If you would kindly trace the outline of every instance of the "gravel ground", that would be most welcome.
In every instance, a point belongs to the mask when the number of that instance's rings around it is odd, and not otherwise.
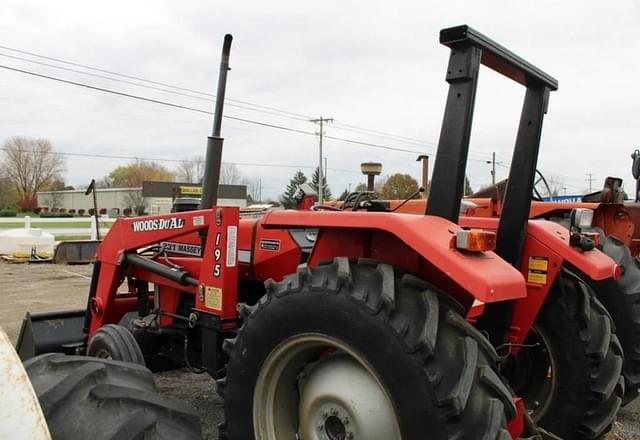
[[[34,312],[80,308],[85,307],[91,269],[91,265],[67,266],[44,264],[8,264],[0,261],[0,325],[8,334],[11,340],[15,342],[21,321],[26,311]],[[185,369],[156,374],[156,381],[161,392],[167,395],[188,401],[198,409],[203,423],[204,439],[217,439],[217,426],[222,420],[222,402],[215,392],[215,383],[207,374],[197,375]],[[619,411],[617,422],[606,440],[640,440],[640,398]]]

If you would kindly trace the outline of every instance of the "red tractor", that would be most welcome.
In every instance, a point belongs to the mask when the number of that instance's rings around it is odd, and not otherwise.
[[[601,439],[612,425],[625,387],[621,379],[622,353],[609,316],[582,277],[598,280],[612,279],[618,267],[600,251],[568,247],[569,232],[550,221],[527,222],[542,123],[550,91],[558,89],[556,80],[470,27],[460,26],[441,30],[440,42],[451,49],[446,78],[449,90],[427,213],[422,216],[360,211],[270,211],[257,218],[241,218],[238,208],[215,206],[222,151],[221,120],[231,37],[225,39],[212,137],[208,141],[203,194],[199,210],[117,220],[99,247],[86,310],[26,316],[17,346],[23,359],[46,352],[63,351],[146,364],[155,369],[183,366],[215,377],[224,402],[226,421],[220,428],[220,438],[245,440],[316,439],[415,439],[430,435],[438,439],[502,439],[539,434],[524,407],[525,401],[544,430],[567,439]],[[512,178],[504,213],[495,232],[459,226],[459,215],[478,74],[481,63],[527,87],[514,155],[518,171]],[[510,388],[524,391],[523,398],[512,396]]]
[[[597,247],[610,257],[620,268],[621,275],[618,279],[594,280],[586,276],[582,277],[595,291],[615,323],[616,331],[625,355],[623,373],[626,385],[623,406],[638,397],[640,385],[640,266],[637,262],[637,257],[640,252],[640,204],[624,202],[621,178],[607,177],[601,190],[581,197],[580,201],[545,201],[540,194],[551,192],[543,175],[537,171],[529,213],[529,219],[545,219],[559,224],[574,232],[580,229],[581,234],[570,234],[575,238],[566,244],[579,247],[585,244],[580,242],[581,237],[589,236]],[[498,225],[497,220],[479,222],[470,218],[499,218],[509,207],[504,204],[509,180],[505,179],[495,185],[475,193],[466,198],[460,225],[470,227],[483,227],[495,231]],[[394,200],[377,200],[374,193],[351,193],[346,204],[352,207],[357,199],[362,208],[375,211],[391,211],[401,213],[423,214],[427,203],[426,199]],[[634,159],[633,173],[640,173],[640,160]],[[582,225],[575,224],[577,211],[582,214]],[[522,267],[523,273],[527,277],[526,268]]]

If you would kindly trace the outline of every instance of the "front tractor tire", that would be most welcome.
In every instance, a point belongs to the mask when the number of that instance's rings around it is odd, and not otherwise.
[[[511,395],[495,371],[496,353],[487,340],[462,318],[454,302],[436,292],[430,285],[410,275],[396,276],[391,266],[364,260],[354,263],[345,258],[336,258],[333,262],[310,269],[305,265],[279,283],[267,282],[267,294],[253,307],[240,307],[243,323],[237,337],[224,344],[230,356],[226,379],[218,384],[224,394],[226,424],[220,427],[220,438],[232,440],[327,439],[391,440],[429,438],[438,439],[510,439],[505,423],[516,414]]]
[[[56,352],[31,358],[23,363],[37,396],[53,440],[124,440],[128,439],[161,440],[171,440],[175,439],[194,440],[201,439],[201,430],[199,416],[196,410],[189,404],[160,395],[156,388],[151,371],[143,366],[116,361],[82,356],[67,356]]]
[[[623,362],[622,349],[613,329],[611,318],[588,285],[581,279],[567,270],[563,270],[545,302],[528,337],[516,357],[506,362],[503,371],[517,395],[523,397],[526,407],[532,418],[541,428],[566,440],[586,440],[603,439],[612,426],[624,395],[624,384],[621,375]]]
[[[145,366],[145,361],[142,351],[132,332],[123,326],[115,324],[107,324],[96,331],[88,346],[86,355],[104,359],[108,359],[138,364]]]

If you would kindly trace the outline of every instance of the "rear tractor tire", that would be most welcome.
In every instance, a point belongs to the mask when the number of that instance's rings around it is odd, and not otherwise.
[[[220,426],[220,436],[230,440],[341,439],[394,440],[427,438],[440,439],[510,439],[505,423],[516,414],[511,395],[495,371],[496,353],[486,338],[465,321],[452,301],[425,282],[410,275],[396,276],[391,266],[366,260],[351,264],[347,258],[336,258],[333,262],[310,269],[305,265],[279,283],[266,282],[267,293],[254,307],[240,306],[243,324],[236,338],[224,342],[230,356],[224,387],[226,425]]]
[[[624,271],[619,280],[612,279],[599,283],[594,286],[600,299],[610,314],[616,327],[616,333],[620,340],[624,353],[624,360],[623,373],[625,381],[625,393],[623,401],[623,406],[638,397],[640,386],[640,269],[631,255],[629,248],[616,238],[608,235],[603,241],[603,251],[618,264],[624,266]]]
[[[109,324],[102,327],[95,333],[90,342],[87,351],[86,355],[104,359],[108,359],[132,363],[141,365],[145,365],[144,357],[140,347],[133,334],[124,326],[113,324]]]
[[[194,440],[201,438],[201,428],[198,414],[194,408],[183,402],[161,396],[157,391],[150,371],[139,365],[82,356],[68,356],[61,354],[45,354],[27,360],[24,365],[38,398],[50,432],[54,440],[125,440],[129,439],[160,440],[187,439]]]
[[[616,336],[608,313],[585,282],[568,271],[563,270],[540,311],[533,328],[517,356],[504,365],[503,372],[517,395],[523,397],[525,405],[533,420],[542,428],[566,440],[587,440],[602,439],[611,428],[622,401],[624,385],[621,375],[623,362],[622,349]]]

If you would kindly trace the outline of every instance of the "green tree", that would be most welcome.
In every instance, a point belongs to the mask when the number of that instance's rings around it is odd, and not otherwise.
[[[127,165],[119,166],[110,173],[108,177],[109,186],[117,188],[130,187],[141,187],[143,181],[172,181],[175,177],[174,173],[162,165],[152,161],[137,160]]]
[[[296,203],[293,197],[297,190],[300,185],[307,182],[307,178],[299,169],[292,177],[289,182],[286,188],[284,193],[280,196],[280,202],[282,206],[288,209],[294,208]]]
[[[348,189],[346,187],[339,197],[338,200],[343,201],[345,200],[349,193]]]
[[[0,210],[7,208],[17,208],[18,197],[15,188],[12,184],[11,180],[5,177],[0,174]]]
[[[398,173],[389,177],[384,183],[381,190],[381,196],[385,199],[393,200],[396,199],[405,199],[416,193],[419,187],[418,183],[414,178],[407,174]]]
[[[473,192],[473,190],[470,184],[468,177],[465,174],[464,191],[463,196],[471,195]]]
[[[367,191],[367,184],[362,182],[357,184],[354,190],[354,192],[363,192]]]
[[[311,183],[311,187],[317,192],[319,192],[319,169],[316,167],[313,174]],[[331,191],[327,183],[326,175],[323,175],[323,183],[322,187],[323,191],[323,199],[331,199]]]

